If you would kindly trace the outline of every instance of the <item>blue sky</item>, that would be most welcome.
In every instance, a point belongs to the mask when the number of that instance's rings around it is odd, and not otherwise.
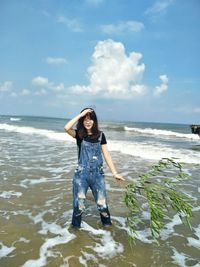
[[[87,106],[95,107],[99,118],[103,120],[118,120],[183,123],[200,123],[200,63],[199,58],[200,30],[200,4],[199,0],[80,0],[19,0],[0,0],[0,114],[49,116],[70,118],[75,115],[83,108]]]

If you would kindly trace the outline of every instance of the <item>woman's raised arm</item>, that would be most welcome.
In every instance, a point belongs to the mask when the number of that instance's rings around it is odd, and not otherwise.
[[[64,130],[70,135],[75,138],[75,129],[74,131],[73,126],[77,123],[80,118],[84,116],[88,113],[92,112],[94,110],[90,109],[86,109],[84,110],[79,114],[72,119],[64,126]]]

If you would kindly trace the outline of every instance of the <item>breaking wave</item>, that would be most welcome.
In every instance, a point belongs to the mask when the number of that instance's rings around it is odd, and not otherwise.
[[[164,130],[148,128],[141,129],[143,128],[137,128],[129,127],[125,126],[124,129],[126,131],[139,133],[143,134],[154,135],[159,137],[160,136],[172,137],[181,138],[185,138],[194,140],[198,140],[200,138],[196,135],[192,134],[188,134],[176,132],[168,130]]]

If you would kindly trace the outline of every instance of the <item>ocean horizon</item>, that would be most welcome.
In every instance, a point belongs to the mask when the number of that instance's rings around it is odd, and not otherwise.
[[[106,122],[124,122],[131,123],[129,122],[141,123],[166,124],[172,124],[187,125],[189,126],[193,124],[199,124],[200,122],[192,121],[190,123],[182,122],[164,121],[151,121],[133,120],[129,120],[111,119],[102,119],[99,121]],[[59,119],[68,120],[72,118],[68,117],[60,116],[42,115],[26,114],[2,114],[4,113],[0,114],[1,117],[19,118],[26,117],[33,117],[37,118],[39,117],[44,118],[55,119]]]

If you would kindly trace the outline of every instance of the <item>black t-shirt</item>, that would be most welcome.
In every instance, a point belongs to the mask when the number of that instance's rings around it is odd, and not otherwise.
[[[85,137],[82,139],[79,137],[77,130],[75,130],[76,134],[75,136],[77,145],[78,147],[78,157],[80,156],[81,146],[81,144],[84,138],[85,141],[93,143],[97,143],[99,141],[99,137],[97,138],[91,138],[89,135]],[[106,138],[103,132],[101,132],[102,136],[101,137],[101,142],[100,144],[102,145],[107,144]]]

